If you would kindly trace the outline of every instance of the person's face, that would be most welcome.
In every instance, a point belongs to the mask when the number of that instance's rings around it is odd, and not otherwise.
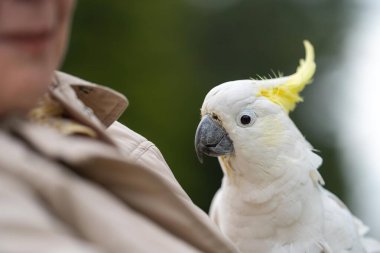
[[[71,15],[75,0],[0,0],[0,116],[6,114],[19,111],[24,112],[31,108],[42,94],[46,91],[48,86],[51,82],[54,70],[59,66],[64,53],[70,26]]]

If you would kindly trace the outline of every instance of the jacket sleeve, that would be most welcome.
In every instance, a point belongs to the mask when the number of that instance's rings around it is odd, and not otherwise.
[[[43,205],[41,200],[27,184],[10,174],[5,172],[0,167],[0,252],[30,252],[49,253],[60,252],[83,253],[99,253],[103,251],[82,240],[69,229],[59,220]]]
[[[117,163],[116,159],[110,159],[117,153],[95,141],[78,138],[69,138],[41,129],[40,134],[50,141],[40,145],[36,143],[40,138],[30,139],[30,147],[6,140],[6,145],[2,142],[6,136],[0,136],[0,146],[7,146],[8,152],[0,152],[0,252],[19,253],[23,252],[60,253],[92,253],[105,252],[109,253],[128,252],[144,253],[153,252],[173,252],[194,253],[199,251],[181,240],[123,202],[107,190],[97,184],[76,174],[72,170],[92,173],[101,172],[101,179],[109,177],[116,179],[123,177],[112,173],[113,168],[125,168],[125,163]],[[95,147],[96,155],[91,157],[92,147]],[[139,183],[138,178],[132,176],[133,183]],[[27,136],[19,135],[20,139]],[[77,164],[73,161],[82,161]],[[51,152],[45,153],[46,149]]]

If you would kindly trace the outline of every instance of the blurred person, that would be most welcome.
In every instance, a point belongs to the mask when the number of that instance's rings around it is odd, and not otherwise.
[[[203,212],[195,206],[176,180],[159,151],[151,142],[116,121],[127,105],[127,101],[121,94],[109,89],[54,70],[59,67],[64,54],[70,26],[72,12],[75,4],[75,0],[0,0],[0,217],[0,252],[166,252],[236,252],[234,246],[222,236]]]

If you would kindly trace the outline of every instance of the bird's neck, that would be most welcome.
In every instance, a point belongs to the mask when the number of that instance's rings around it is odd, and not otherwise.
[[[223,188],[229,189],[240,193],[246,203],[261,204],[271,200],[281,195],[281,201],[287,202],[287,197],[292,198],[296,195],[298,196],[303,195],[307,196],[310,193],[319,191],[319,184],[323,181],[319,173],[316,169],[307,169],[293,163],[289,163],[283,162],[279,168],[273,167],[268,167],[264,169],[272,170],[271,174],[267,171],[253,175],[248,175],[240,172],[238,167],[224,176],[223,183]],[[273,170],[277,170],[274,174]],[[229,166],[232,168],[231,163]]]
[[[311,152],[310,147],[305,149],[302,144],[295,144],[294,149],[286,153],[281,154],[266,163],[253,160],[253,158],[246,163],[237,160],[224,158],[219,158],[223,167],[230,166],[232,175],[225,175],[222,187],[223,197],[228,203],[224,208],[229,209],[230,219],[237,221],[236,224],[249,217],[250,225],[256,227],[265,226],[267,230],[258,230],[252,231],[252,238],[259,238],[269,236],[273,231],[277,231],[278,241],[285,243],[294,240],[291,236],[295,234],[303,233],[305,241],[311,236],[318,236],[321,228],[318,220],[322,220],[322,215],[319,179],[317,168],[320,164],[320,157]],[[245,210],[243,219],[240,213],[236,213],[235,210]],[[243,165],[247,167],[238,167]]]
[[[225,176],[224,183],[231,186],[236,186],[240,187],[245,186],[252,190],[256,190],[260,193],[266,189],[271,192],[283,191],[287,187],[291,187],[292,184],[297,184],[316,179],[321,180],[317,170],[322,163],[322,159],[312,151],[311,145],[301,136],[290,136],[289,140],[285,140],[281,146],[275,148],[271,147],[268,148],[265,144],[256,143],[255,149],[246,150],[248,149],[236,150],[234,155],[226,157],[226,156],[219,157],[219,161],[224,172]]]

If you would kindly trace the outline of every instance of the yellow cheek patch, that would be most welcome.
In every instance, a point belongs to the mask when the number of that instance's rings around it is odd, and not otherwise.
[[[283,107],[286,112],[289,112],[293,110],[298,102],[303,101],[299,94],[304,88],[307,84],[311,83],[313,76],[315,72],[316,66],[314,59],[314,51],[313,47],[309,41],[304,41],[304,43],[306,54],[305,59],[300,59],[300,64],[295,74],[291,75],[285,83],[278,85],[274,87],[266,88],[261,89],[257,95],[258,96],[263,96],[267,98],[273,102]]]
[[[262,127],[263,131],[259,140],[260,141],[262,142],[264,146],[269,147],[278,147],[278,145],[282,142],[283,138],[281,133],[285,132],[284,131],[284,126],[278,118],[277,115],[270,115],[261,120],[265,120],[265,121],[261,123],[267,127],[263,128]]]

